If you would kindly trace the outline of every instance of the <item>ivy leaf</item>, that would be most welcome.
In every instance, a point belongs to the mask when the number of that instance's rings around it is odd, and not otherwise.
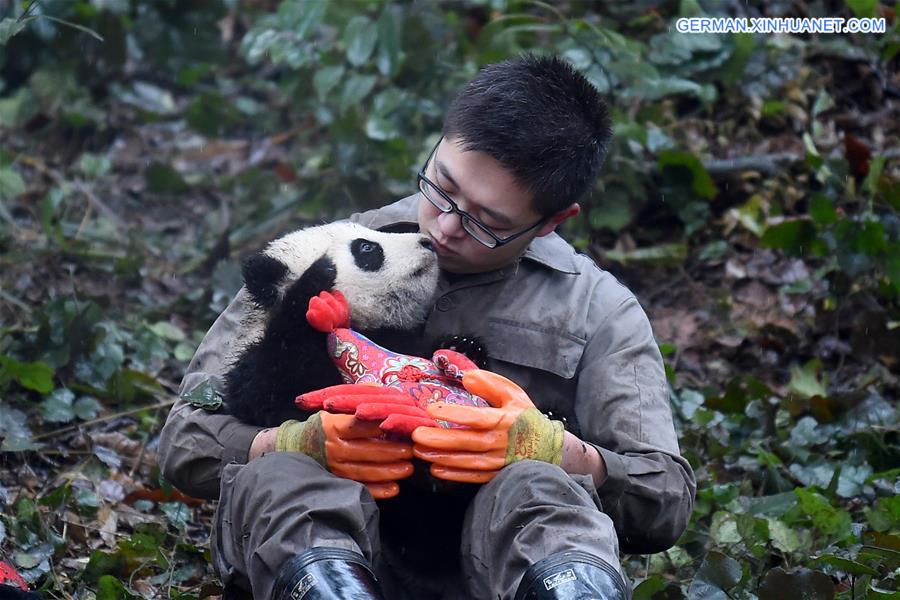
[[[183,532],[186,528],[188,523],[192,517],[192,511],[188,506],[181,502],[176,501],[174,502],[165,502],[159,504],[170,525]]]
[[[201,408],[210,411],[216,410],[221,406],[223,401],[221,395],[216,391],[208,380],[206,380],[196,386],[189,391],[183,394],[182,398],[194,407]]]
[[[178,327],[167,321],[159,321],[149,326],[149,329],[160,338],[172,341],[179,342],[185,339],[185,333]]]
[[[770,538],[775,548],[789,554],[801,549],[801,541],[796,531],[780,520],[769,517],[767,519]]]
[[[717,189],[709,173],[698,158],[693,154],[689,152],[679,151],[665,151],[660,154],[658,165],[661,170],[668,168],[684,168],[690,173],[692,180],[692,189],[697,196],[710,200],[714,198],[717,193]]]
[[[149,191],[165,194],[181,194],[186,193],[190,189],[188,185],[177,170],[170,166],[159,162],[153,162],[144,173],[145,180]]]
[[[805,488],[799,488],[794,491],[798,498],[798,505],[784,517],[789,522],[796,519],[798,513],[809,517],[814,527],[828,536],[839,539],[844,539],[850,534],[852,521],[850,514],[842,509],[833,507],[825,497],[815,492]],[[794,515],[794,519],[789,519],[790,515]]]
[[[75,419],[75,412],[73,406],[75,395],[72,391],[66,388],[59,388],[48,395],[41,406],[42,412],[42,417],[46,422],[57,423],[68,423]]]
[[[38,449],[44,445],[32,441],[32,433],[26,424],[27,418],[24,412],[9,406],[0,399],[0,437],[3,441],[0,445],[0,452],[24,451]]]
[[[800,600],[833,600],[836,593],[835,587],[830,577],[821,571],[814,571],[807,569],[799,569],[789,574],[779,567],[771,570],[766,575],[759,589],[759,600],[780,600],[786,598],[792,598]]]
[[[378,38],[378,30],[377,25],[364,15],[356,15],[348,22],[342,39],[347,49],[347,59],[353,66],[361,66],[368,60],[372,53]]]
[[[55,372],[53,368],[42,362],[20,362],[8,356],[0,356],[0,382],[10,379],[14,380],[23,387],[40,393],[46,394],[53,390],[53,379]]]
[[[398,24],[389,4],[386,3],[378,21],[378,40],[377,67],[383,75],[390,76],[397,72],[402,58],[402,53],[400,47],[400,37]]]
[[[839,571],[857,576],[864,575],[879,576],[879,571],[873,568],[853,560],[837,556],[833,554],[826,554],[815,559],[815,562],[827,564],[833,566]]]
[[[313,75],[313,86],[320,101],[324,102],[328,99],[328,95],[340,81],[345,71],[343,66],[338,65],[336,66],[327,66],[320,69]]]
[[[354,75],[348,79],[344,85],[338,102],[341,112],[345,111],[351,106],[359,104],[373,89],[377,80],[376,76],[372,75]]]
[[[102,406],[97,399],[89,396],[85,396],[80,398],[74,403],[73,408],[75,414],[79,419],[86,420],[96,418],[102,408]]]
[[[791,366],[791,380],[789,384],[789,390],[803,399],[809,399],[817,396],[824,397],[828,396],[826,388],[827,382],[826,378],[820,381],[818,374],[821,370],[822,364],[819,359],[813,359],[801,367],[796,365]]]
[[[0,168],[0,200],[14,199],[25,192],[26,186],[24,181],[19,173],[8,167]]]
[[[130,593],[121,581],[112,575],[104,575],[98,578],[96,600],[138,600],[141,596]]]
[[[0,46],[6,45],[11,38],[22,31],[33,17],[24,19],[20,19],[8,17],[0,20]]]
[[[708,554],[692,582],[688,594],[688,600],[728,600],[729,596],[725,593],[736,586],[742,578],[742,570],[740,564],[735,560],[719,552],[713,551]]]

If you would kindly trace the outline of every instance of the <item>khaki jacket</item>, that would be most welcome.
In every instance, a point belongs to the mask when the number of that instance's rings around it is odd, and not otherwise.
[[[660,353],[646,316],[633,293],[554,233],[534,240],[519,261],[500,270],[448,280],[442,275],[424,334],[432,338],[456,334],[476,334],[486,342],[490,368],[523,386],[539,409],[565,423],[567,429],[599,450],[608,470],[608,478],[597,490],[605,512],[613,519],[623,552],[638,553],[661,551],[674,543],[687,526],[693,506],[695,483],[691,467],[679,452],[669,404],[669,393]],[[164,475],[183,492],[206,498],[218,498],[222,466],[231,462],[246,463],[251,442],[260,428],[244,424],[228,415],[199,408],[180,398],[167,419],[160,442],[160,462]],[[189,366],[181,387],[181,394],[208,380],[216,390],[222,390],[222,376],[231,358],[230,347],[240,321],[244,299],[243,289],[212,326]],[[415,230],[417,196],[411,196],[392,205],[352,216],[350,220],[374,228],[402,229],[405,223]]]

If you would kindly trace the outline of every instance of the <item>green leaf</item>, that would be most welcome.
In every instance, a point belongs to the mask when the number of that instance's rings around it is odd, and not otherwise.
[[[665,589],[668,582],[660,575],[653,575],[643,581],[635,587],[633,591],[632,600],[652,600],[657,593]]]
[[[814,222],[820,227],[829,225],[835,222],[839,218],[830,199],[825,194],[817,193],[810,199],[809,213]]]
[[[24,363],[7,356],[0,356],[0,382],[11,379],[23,387],[40,393],[46,394],[53,390],[54,384],[53,380],[55,373],[54,369],[45,363],[39,361]]]
[[[823,533],[834,538],[843,539],[849,535],[852,521],[850,515],[842,509],[833,507],[822,495],[805,488],[798,488],[794,490],[799,500],[798,505],[786,518],[793,512],[798,512],[809,517],[816,528]]]
[[[53,391],[44,401],[41,406],[42,410],[42,417],[45,421],[55,423],[68,423],[75,419],[75,412],[73,408],[73,404],[75,396],[71,390],[64,388],[60,388]]]
[[[97,399],[89,396],[85,396],[80,398],[74,403],[73,408],[75,414],[79,419],[86,420],[96,418],[102,408],[102,406]]]
[[[184,194],[191,189],[177,170],[170,166],[159,162],[154,162],[145,170],[144,175],[149,191],[158,193],[171,194]]]
[[[366,122],[366,135],[371,139],[383,141],[399,138],[401,134],[399,129],[393,121],[376,115],[371,115]]]
[[[763,105],[761,109],[761,116],[766,117],[774,116],[784,111],[786,107],[786,102],[779,100],[767,100]]]
[[[900,495],[896,495],[891,497],[878,498],[870,509],[867,510],[867,519],[874,530],[881,532],[885,532],[895,530],[900,530]]]
[[[346,48],[347,58],[351,65],[361,66],[368,60],[372,53],[378,38],[378,26],[364,15],[356,15],[347,23],[342,40]]]
[[[709,532],[709,536],[716,544],[725,545],[737,544],[743,539],[738,531],[736,517],[733,513],[726,511],[717,511],[713,516]]]
[[[830,577],[821,571],[814,571],[803,569],[788,573],[779,567],[771,570],[766,575],[759,589],[758,600],[782,600],[788,598],[799,600],[833,600],[836,593],[835,587]]]
[[[166,502],[160,503],[160,507],[167,519],[170,525],[179,530],[184,531],[192,517],[192,511],[188,506],[181,502]]]
[[[313,86],[320,101],[327,102],[329,94],[340,81],[345,71],[343,66],[338,65],[336,66],[327,66],[320,69],[313,75]]]
[[[864,575],[879,576],[879,571],[873,568],[853,560],[837,556],[833,554],[827,554],[815,558],[813,562],[827,564],[833,566],[839,571],[857,576]]]
[[[26,184],[20,175],[10,167],[2,167],[0,170],[0,201],[14,199],[24,193],[26,189]]]
[[[278,15],[285,29],[291,30],[298,37],[302,38],[315,31],[318,27],[325,15],[328,4],[328,0],[294,0],[281,3],[278,10]]]
[[[359,104],[373,89],[377,80],[376,76],[372,75],[353,75],[347,80],[342,89],[338,103],[341,113],[345,111],[351,106]]]
[[[828,249],[818,237],[815,227],[811,221],[804,219],[795,219],[783,221],[774,225],[767,226],[760,240],[761,245],[768,248],[782,249],[794,256],[802,256],[808,254],[819,256],[827,255]]]
[[[688,593],[688,600],[728,600],[727,591],[735,587],[740,581],[742,577],[742,570],[740,564],[735,560],[719,552],[713,551],[708,553],[703,563],[691,583]]]
[[[123,584],[115,577],[111,575],[104,575],[98,578],[96,600],[139,600],[141,596],[130,593]]]
[[[823,397],[827,397],[827,377],[823,375],[822,380],[820,380],[818,374],[822,369],[822,364],[820,359],[813,359],[801,367],[798,365],[791,365],[791,379],[789,385],[789,391],[803,399],[809,399],[818,396]]]
[[[605,190],[590,209],[589,222],[592,229],[608,229],[614,232],[618,232],[630,223],[633,218],[627,191],[620,186],[614,185]]]
[[[0,127],[17,128],[23,126],[40,109],[39,104],[34,98],[30,88],[26,87],[22,87],[8,97],[0,98]]]
[[[108,155],[101,155],[85,152],[81,157],[79,164],[80,170],[90,177],[97,178],[107,174],[111,169],[111,161]]]
[[[867,18],[876,17],[876,8],[878,0],[846,0],[846,4],[853,13],[855,17],[862,18]]]
[[[402,60],[402,53],[400,47],[400,41],[399,26],[390,4],[386,2],[378,21],[378,40],[377,67],[382,74],[389,77],[396,73]]]
[[[118,84],[111,84],[110,89],[120,102],[134,106],[143,111],[156,115],[173,115],[178,109],[174,97],[170,91],[150,83],[139,81],[135,81],[130,88],[125,88]]]
[[[33,17],[22,19],[7,17],[0,20],[0,46],[6,45],[11,38],[22,31]]]
[[[770,540],[775,548],[789,554],[798,551],[803,545],[796,531],[782,521],[778,519],[767,517]]]
[[[194,407],[201,408],[210,411],[214,411],[221,407],[223,401],[221,395],[216,391],[208,380],[206,380],[196,386],[189,391],[183,394],[182,398]]]
[[[707,199],[713,199],[716,195],[717,189],[708,172],[699,159],[693,153],[681,151],[668,150],[661,153],[658,160],[658,166],[662,170],[668,167],[679,168],[684,168],[689,172],[692,179],[692,190],[697,196]]]
[[[149,329],[160,338],[177,342],[183,341],[186,337],[184,332],[179,328],[173,324],[167,321],[159,321],[149,326]]]

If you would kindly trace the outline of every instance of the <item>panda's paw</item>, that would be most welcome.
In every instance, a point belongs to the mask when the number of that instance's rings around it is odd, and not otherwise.
[[[475,363],[476,368],[487,369],[487,350],[484,344],[480,338],[468,335],[455,335],[439,341],[438,348],[443,349],[452,350],[463,355],[471,361]]]
[[[466,371],[478,369],[478,365],[464,355],[453,350],[446,349],[442,349],[435,352],[432,359],[439,370],[449,377],[461,381],[463,375]]]
[[[346,299],[341,292],[336,290],[332,292],[323,291],[317,296],[310,298],[306,317],[308,323],[316,330],[325,333],[330,333],[338,328],[346,328],[350,326],[349,307]]]

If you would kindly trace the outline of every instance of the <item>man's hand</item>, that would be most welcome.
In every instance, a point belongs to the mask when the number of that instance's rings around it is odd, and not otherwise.
[[[431,472],[435,477],[452,481],[483,483],[494,477],[499,470],[510,463],[527,459],[538,460],[559,465],[562,458],[564,439],[564,428],[562,422],[549,420],[536,408],[523,390],[513,382],[497,374],[482,369],[465,372],[462,381],[468,391],[485,399],[494,408],[450,405],[438,402],[429,406],[426,411],[433,418],[463,425],[469,428],[453,428],[419,427],[412,433],[414,456],[432,463]]]
[[[400,492],[397,480],[411,476],[413,472],[411,444],[384,439],[378,421],[362,421],[351,415],[318,411],[303,422],[293,420],[287,421],[278,428],[275,444],[276,451],[303,452],[336,475],[364,483],[374,498],[383,499],[395,496]]]

